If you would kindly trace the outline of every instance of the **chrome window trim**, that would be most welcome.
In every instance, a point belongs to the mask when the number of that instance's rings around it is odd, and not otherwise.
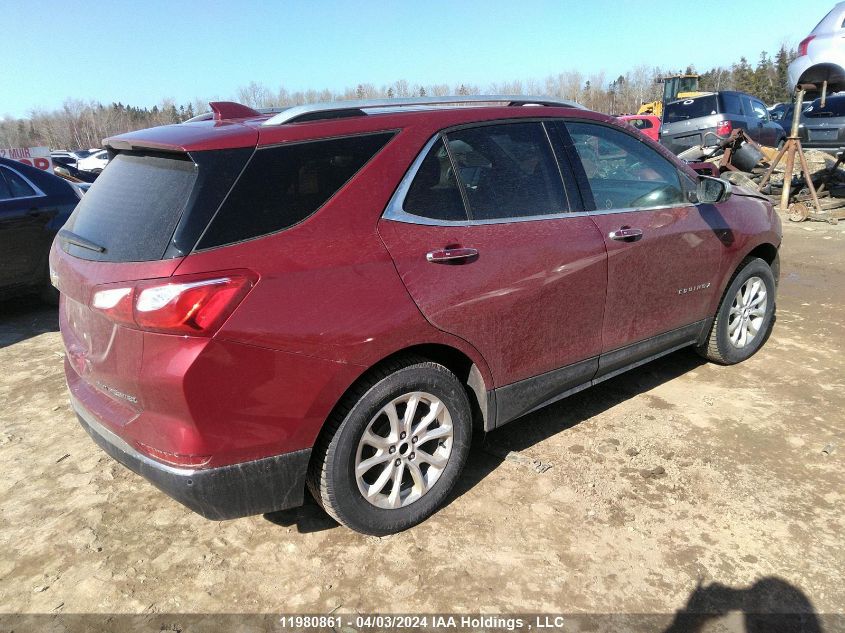
[[[404,210],[403,204],[411,184],[423,162],[432,148],[441,138],[444,132],[438,132],[426,143],[411,165],[388,203],[382,215],[382,219],[411,224],[431,226],[451,226],[456,227],[514,223],[591,216],[680,208],[697,205],[690,202],[668,205],[641,207],[629,207],[613,209],[598,209],[590,211],[572,211],[550,214],[477,220],[446,220],[430,218],[413,214]],[[682,172],[678,171],[680,180]]]
[[[46,195],[39,187],[23,174],[13,168],[6,165],[0,165],[0,169],[4,169],[12,172],[16,175],[21,178],[35,191],[35,195],[23,196],[14,196],[10,198],[0,198],[0,200],[6,201],[15,200],[21,200],[32,199],[42,197],[46,197]]]

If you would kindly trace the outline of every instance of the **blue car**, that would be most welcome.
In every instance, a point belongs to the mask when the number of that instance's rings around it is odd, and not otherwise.
[[[38,294],[46,301],[55,303],[59,295],[50,284],[48,260],[49,251],[55,235],[67,220],[82,196],[81,190],[67,181],[52,174],[14,160],[0,158],[0,300],[26,294]]]

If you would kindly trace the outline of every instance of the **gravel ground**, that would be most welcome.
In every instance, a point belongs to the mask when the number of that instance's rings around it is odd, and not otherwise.
[[[289,613],[442,612],[485,613],[570,612],[670,614],[721,601],[723,611],[781,609],[840,615],[845,613],[843,502],[845,498],[845,333],[845,229],[821,224],[786,224],[776,329],[763,351],[735,368],[707,364],[691,352],[677,353],[581,393],[477,440],[461,482],[447,507],[419,527],[387,538],[365,537],[335,525],[312,504],[298,510],[219,523],[201,519],[104,455],[80,428],[68,407],[62,372],[62,350],[54,312],[35,303],[0,303],[0,560],[0,613],[108,613],[265,612]]]

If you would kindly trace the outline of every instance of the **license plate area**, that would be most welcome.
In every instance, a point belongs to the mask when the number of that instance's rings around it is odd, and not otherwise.
[[[834,141],[838,140],[838,129],[809,129],[808,132],[809,140],[814,141]]]

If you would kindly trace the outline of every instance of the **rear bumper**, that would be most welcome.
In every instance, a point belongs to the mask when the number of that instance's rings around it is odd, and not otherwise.
[[[78,401],[72,398],[72,404],[82,426],[102,449],[113,458],[134,472],[142,476],[166,494],[206,518],[216,520],[231,519],[295,507],[303,503],[306,473],[312,449],[306,449],[271,457],[227,466],[196,470],[173,467],[156,461],[140,453],[97,421]]]
[[[805,140],[805,138],[801,138],[802,149],[812,149],[827,152],[834,155],[845,149],[845,141],[818,142],[820,141],[814,142]]]

